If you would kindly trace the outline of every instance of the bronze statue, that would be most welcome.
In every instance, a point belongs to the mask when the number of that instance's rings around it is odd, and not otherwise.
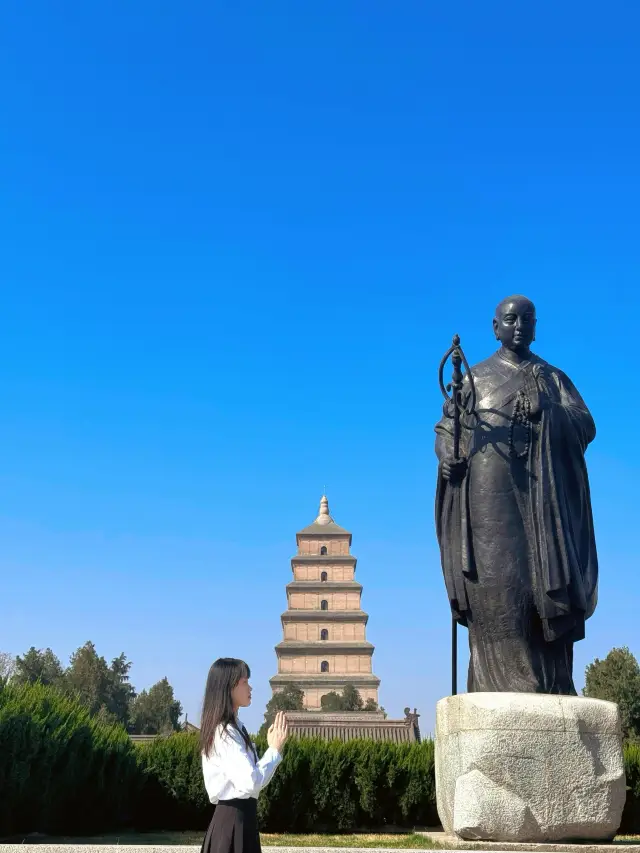
[[[573,695],[573,644],[584,637],[585,623],[596,607],[598,568],[588,478],[584,455],[596,432],[592,416],[568,376],[530,351],[535,336],[536,318],[534,303],[522,296],[511,296],[499,304],[493,323],[494,333],[501,346],[494,355],[470,369],[462,380],[460,352],[452,348],[459,386],[459,409],[449,400],[436,427],[436,451],[439,461],[436,501],[436,524],[446,587],[455,621],[469,629],[470,660],[467,685],[470,692],[524,692]]]

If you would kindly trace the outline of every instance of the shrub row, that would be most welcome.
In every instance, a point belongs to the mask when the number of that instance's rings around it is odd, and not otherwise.
[[[0,688],[0,832],[4,835],[33,831],[79,834],[106,830],[129,820],[128,808],[135,799],[135,791],[140,775],[128,735],[122,727],[106,725],[91,717],[88,711],[73,700],[52,689],[38,685]]]
[[[627,791],[627,795],[620,832],[630,834],[640,834],[640,744],[635,743],[625,745],[625,764]]]
[[[307,739],[290,741],[280,768],[259,799],[259,818],[262,831],[278,832],[343,831],[390,825],[398,826],[433,825],[438,823],[435,807],[434,753],[432,741],[414,745],[397,745],[364,740],[355,740],[347,743]],[[164,829],[205,828],[212,813],[203,785],[197,738],[194,734],[180,734],[139,746],[139,764],[145,771],[147,782],[136,816],[138,828],[158,829],[160,819]],[[266,741],[258,737],[257,744],[259,754],[266,750]]]
[[[53,834],[81,835],[133,827],[140,830],[204,830],[213,812],[203,786],[197,736],[186,732],[134,747],[123,728],[94,720],[78,703],[49,689],[39,685],[0,689],[0,836],[38,831]],[[337,832],[368,828],[430,826],[438,824],[435,800],[434,753],[432,741],[411,745],[400,745],[363,740],[349,741],[291,740],[286,748],[283,763],[258,802],[261,830],[271,832]],[[640,746],[630,746],[625,749],[628,794],[621,832],[640,832]],[[267,746],[261,737],[257,743],[260,754]]]

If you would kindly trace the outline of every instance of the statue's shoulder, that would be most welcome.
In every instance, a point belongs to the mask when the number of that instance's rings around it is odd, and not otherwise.
[[[496,367],[496,364],[499,363],[499,357],[495,353],[482,361],[472,365],[470,369],[474,379],[480,379],[494,372]]]

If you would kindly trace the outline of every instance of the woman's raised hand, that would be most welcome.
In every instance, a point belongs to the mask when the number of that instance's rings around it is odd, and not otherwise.
[[[280,753],[288,737],[288,727],[285,714],[281,711],[276,714],[275,720],[268,731],[267,737],[268,745]]]

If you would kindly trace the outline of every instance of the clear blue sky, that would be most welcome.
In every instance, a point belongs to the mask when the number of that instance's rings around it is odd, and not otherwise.
[[[89,638],[109,659],[123,650],[134,662],[133,681],[140,689],[167,675],[192,718],[197,717],[206,668],[221,653],[245,657],[253,667],[255,705],[245,720],[257,728],[269,693],[296,530],[312,521],[325,483],[335,519],[353,532],[382,702],[393,716],[416,704],[429,731],[436,700],[449,691],[449,619],[433,529],[433,425],[441,413],[436,364],[456,331],[473,361],[486,357],[494,347],[490,325],[495,302],[511,292],[524,292],[539,304],[538,352],[570,374],[593,411],[600,432],[588,455],[601,566],[600,605],[576,654],[576,670],[620,643],[640,653],[637,530],[639,404],[627,380],[637,374],[640,261],[640,66],[637,49],[640,10],[628,2],[321,2],[67,2],[5,0],[0,19],[0,571],[0,649],[16,653],[50,645],[63,660]]]

